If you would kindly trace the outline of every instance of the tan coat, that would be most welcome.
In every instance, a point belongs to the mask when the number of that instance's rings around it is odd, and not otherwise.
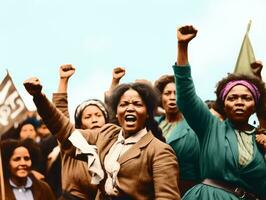
[[[82,161],[72,158],[74,157],[69,156],[65,150],[65,148],[61,148],[61,170],[62,190],[67,192],[83,200],[94,200],[97,192],[97,186],[90,183],[91,179],[91,176],[88,171],[88,167],[87,162]],[[57,108],[59,108],[62,113],[67,117],[69,118],[68,107],[68,103],[67,94],[65,93],[55,93],[53,96],[53,102]],[[59,140],[60,144],[61,144],[65,141],[63,140]],[[59,133],[53,132],[51,133],[55,135]]]
[[[180,199],[178,185],[179,175],[179,171],[176,157],[171,147],[167,144],[162,142],[155,138],[151,132],[146,135],[119,158],[120,168],[118,175],[118,182],[117,182],[121,196],[133,199],[142,200],[150,200],[154,199],[159,200],[175,200]],[[59,140],[63,141],[62,146],[68,154],[74,156],[75,150],[70,142],[67,138],[75,129],[68,119],[49,102],[45,96],[39,96],[33,98],[39,113],[52,133],[57,131]],[[90,144],[96,144],[101,162],[102,164],[106,155],[116,140],[121,127],[111,124],[106,124],[99,133],[90,132],[87,130],[80,130]],[[105,181],[103,180],[100,184],[100,190],[101,192],[100,199],[104,199],[104,185]]]

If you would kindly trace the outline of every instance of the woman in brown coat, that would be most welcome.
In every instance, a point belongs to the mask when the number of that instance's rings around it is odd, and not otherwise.
[[[1,149],[3,169],[4,174],[5,188],[5,196],[6,200],[19,200],[23,199],[32,200],[42,200],[44,199],[55,200],[54,194],[47,183],[41,180],[36,179],[30,172],[32,164],[35,162],[34,157],[34,152],[33,154],[31,143],[27,140],[17,141],[19,140],[6,140],[1,143]]]
[[[97,193],[97,185],[91,183],[91,175],[88,170],[87,163],[83,161],[75,159],[67,154],[65,150],[62,145],[65,141],[58,140],[61,146],[60,152],[62,161],[62,168],[61,172],[62,176],[62,189],[63,191],[60,200],[69,200],[73,199],[84,200],[94,200]],[[108,122],[108,113],[103,103],[96,99],[90,99],[83,102],[77,106],[75,113],[75,128],[80,129],[88,129],[93,130],[98,129]],[[59,84],[57,93],[53,93],[53,102],[58,109],[67,117],[69,118],[68,105],[68,100],[67,91],[69,78],[75,73],[75,68],[70,64],[65,64],[60,66],[59,74],[60,76]],[[52,134],[57,135],[57,132],[52,132]]]
[[[72,143],[75,137],[84,134],[89,144],[96,145],[100,161],[100,165],[104,172],[104,177],[99,184],[99,191],[97,199],[121,199],[125,200],[129,199],[146,200],[158,199],[173,200],[180,199],[179,189],[178,188],[179,172],[176,157],[171,147],[160,140],[164,140],[156,122],[155,122],[153,113],[156,106],[156,95],[153,89],[149,86],[143,83],[123,84],[117,87],[113,92],[111,99],[112,110],[114,110],[120,126],[109,124],[104,125],[99,131],[95,132],[87,130],[81,130],[75,129],[74,125],[48,101],[44,94],[41,92],[42,86],[37,78],[32,78],[24,82],[24,86],[32,96],[39,113],[51,131],[57,131],[60,138],[65,141],[63,144],[64,148],[69,149],[69,154],[75,155],[79,149],[73,148],[73,146],[68,138],[70,134]]]

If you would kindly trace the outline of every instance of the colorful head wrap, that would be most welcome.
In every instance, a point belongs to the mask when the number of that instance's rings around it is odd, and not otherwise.
[[[223,102],[225,99],[225,98],[232,88],[237,85],[242,85],[246,87],[251,92],[256,104],[258,103],[260,97],[260,93],[258,89],[254,84],[249,82],[245,80],[234,80],[236,81],[231,81],[226,84],[225,86],[221,91],[219,95],[219,96]]]
[[[83,102],[79,105],[77,107],[75,113],[75,124],[76,128],[81,128],[81,116],[86,107],[91,106],[89,105],[93,105],[99,108],[102,112],[104,116],[106,122],[108,122],[109,118],[109,116],[106,108],[105,107],[104,103],[101,101],[97,99],[91,99],[87,100]]]

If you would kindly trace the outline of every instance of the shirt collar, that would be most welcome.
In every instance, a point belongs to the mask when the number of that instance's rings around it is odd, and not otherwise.
[[[31,188],[32,184],[32,179],[31,181],[30,177],[27,177],[27,180],[25,185],[23,186],[17,186],[10,178],[9,181],[10,185],[14,188],[18,189],[23,187],[23,188],[27,189]]]
[[[148,129],[144,128],[142,129],[136,133],[125,139],[123,136],[123,132],[122,129],[119,133],[118,138],[118,142],[120,142],[126,144],[134,144],[138,142],[143,136],[147,134],[147,130]]]

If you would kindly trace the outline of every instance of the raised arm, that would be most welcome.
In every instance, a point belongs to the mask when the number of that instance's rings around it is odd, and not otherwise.
[[[259,78],[260,79],[262,79],[261,73],[263,66],[262,62],[258,60],[255,60],[257,61],[251,63],[251,66],[250,64],[253,74]]]
[[[111,108],[110,103],[110,96],[111,96],[113,91],[119,84],[120,80],[125,74],[126,73],[125,68],[121,67],[115,67],[112,72],[112,81],[109,90],[104,93],[104,102],[107,108],[109,115],[109,122],[117,124],[117,119],[114,112]]]
[[[264,95],[263,100],[263,104],[262,109],[261,109],[257,112],[257,116],[260,124],[260,126],[258,131],[263,134],[266,134],[266,98]],[[263,68],[263,63],[261,61],[257,60],[256,61],[251,63],[251,68],[253,72],[253,74],[257,77],[262,80],[261,72]],[[266,146],[266,141],[265,143],[265,148]],[[263,137],[262,135],[261,137]]]
[[[177,47],[177,60],[176,64],[173,68],[175,73],[175,78],[177,98],[177,104],[179,108],[183,114],[190,127],[194,130],[197,135],[200,136],[199,139],[203,138],[202,136],[209,131],[208,128],[210,128],[211,120],[214,118],[210,112],[208,108],[202,100],[197,96],[194,85],[191,75],[191,70],[188,59],[188,45],[191,40],[196,36],[197,30],[192,26],[187,25],[177,29],[177,38],[178,42]]]
[[[73,65],[69,64],[63,64],[65,65],[61,65],[59,69],[59,83],[57,93],[54,93],[53,96],[53,102],[58,109],[67,117],[69,118],[68,103],[67,93],[68,85],[69,78],[75,73],[75,68]]]
[[[69,64],[63,64],[65,65],[61,65],[59,71],[60,78],[59,80],[58,91],[56,92],[61,93],[67,93],[68,83],[69,79],[75,72],[75,67],[73,65]]]
[[[36,106],[38,112],[41,117],[50,131],[51,131],[51,133],[55,134],[62,145],[63,150],[64,149],[69,149],[72,147],[70,142],[68,140],[69,135],[74,131],[74,126],[67,117],[65,117],[63,113],[54,106],[46,97],[44,93],[42,93],[42,86],[38,78],[34,77],[24,81],[24,86],[28,93],[33,96],[33,100]]]
[[[109,90],[105,92],[105,97],[107,98],[111,96],[112,92],[117,85],[118,87],[121,78],[125,75],[126,72],[124,67],[123,67],[117,66],[119,67],[115,67],[113,70],[112,75],[112,80]]]
[[[188,63],[188,43],[196,36],[197,32],[197,30],[192,26],[184,26],[178,29],[177,30],[178,47],[177,58],[177,65],[180,66],[186,66]]]

